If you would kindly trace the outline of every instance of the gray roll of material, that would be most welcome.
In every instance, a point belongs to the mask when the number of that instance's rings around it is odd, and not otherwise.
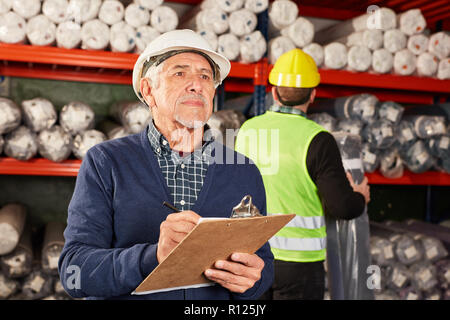
[[[393,65],[395,73],[399,74],[400,75],[409,75],[413,74],[416,69],[417,63],[417,59],[415,55],[410,51],[407,49],[403,49],[401,50],[396,52],[394,56],[394,61]]]
[[[335,101],[335,108],[336,114],[338,118],[355,118],[360,120],[366,123],[371,123],[378,119],[377,111],[377,107],[378,101],[377,97],[371,94],[359,94],[351,96],[337,98]]]
[[[362,158],[364,170],[366,172],[372,173],[373,172],[379,167],[380,163],[380,158],[376,149],[375,149],[368,143],[363,143],[362,150]]]
[[[429,140],[429,141],[433,141],[432,145],[429,144],[429,147],[431,147],[430,152],[436,157],[442,158],[443,159],[450,158],[450,137],[447,132],[447,135],[444,135],[438,136]]]
[[[135,37],[136,43],[136,47],[135,49],[138,54],[142,53],[150,42],[156,38],[160,35],[160,32],[158,31],[154,28],[146,25],[147,26],[141,26],[137,28]]]
[[[125,9],[124,15],[124,19],[127,24],[135,28],[142,26],[148,25],[150,21],[150,14],[149,10],[135,3],[130,3]]]
[[[196,29],[197,31],[201,29],[209,30],[213,31],[216,35],[222,34],[228,31],[230,22],[227,13],[219,8],[207,8],[201,10],[197,16],[197,24]]]
[[[59,123],[64,130],[69,133],[73,136],[79,133],[89,129],[93,129],[95,122],[95,115],[93,109],[89,105],[79,102],[71,102],[63,107],[60,113]]]
[[[91,129],[92,130],[87,130],[76,135],[73,142],[73,146],[72,151],[78,159],[83,159],[90,148],[102,142],[107,140],[107,137],[101,132],[97,130]]]
[[[53,23],[58,24],[63,22],[67,20],[68,17],[67,17],[69,2],[68,0],[45,0],[42,4],[42,13],[50,19]]]
[[[103,1],[99,11],[98,16],[99,20],[106,24],[111,26],[112,25],[120,21],[124,18],[125,9],[123,4],[120,1],[116,0],[107,0]]]
[[[401,105],[395,102],[391,101],[386,101],[381,103],[379,107],[378,114],[380,119],[385,119],[393,123],[393,124],[397,124],[401,121],[404,111],[404,107]]]
[[[396,261],[395,256],[393,243],[385,238],[376,236],[372,236],[370,239],[370,245],[371,249],[370,250],[373,263],[379,266],[386,266],[390,265]]]
[[[384,33],[383,44],[384,48],[391,52],[391,53],[395,53],[405,48],[406,48],[407,41],[407,37],[401,30],[397,29],[391,29],[393,30],[389,30]]]
[[[24,121],[29,128],[34,132],[38,132],[42,130],[51,128],[55,124],[57,120],[57,114],[55,109],[53,105],[49,100],[42,98],[37,98],[29,100],[24,100],[21,104],[23,112],[23,117]]]
[[[315,113],[308,115],[308,118],[313,121],[320,125],[326,130],[330,132],[332,132],[336,131],[337,127],[337,119],[332,116],[328,113],[324,112],[319,112],[321,113]]]
[[[281,29],[281,35],[289,37],[294,43],[297,47],[302,48],[311,43],[314,37],[314,25],[307,19],[302,17],[298,17],[292,24],[285,28]]]
[[[44,157],[54,162],[60,162],[66,160],[70,156],[72,148],[72,137],[70,134],[63,130],[61,126],[56,125],[50,128],[42,130],[39,134],[37,140],[39,153]]]
[[[368,132],[368,141],[374,149],[387,149],[394,145],[396,140],[395,131],[395,127],[393,123],[387,120],[381,119],[372,123],[367,126]]]
[[[221,35],[218,37],[218,43],[217,52],[223,55],[228,59],[232,61],[236,61],[238,59],[240,52],[240,43],[238,38],[234,34],[230,33],[226,33]]]
[[[25,227],[20,238],[19,242],[13,251],[6,255],[0,256],[0,265],[1,269],[6,276],[13,279],[22,278],[29,274],[32,270],[33,256],[33,248],[31,238],[31,228]]]
[[[416,55],[419,55],[427,51],[428,47],[429,38],[426,35],[422,34],[417,34],[409,37],[407,43],[407,47],[410,51]]]
[[[11,279],[7,277],[2,273],[0,273],[0,298],[1,300],[10,298],[11,297],[17,292],[20,290],[20,282],[17,280]]]
[[[400,149],[402,152],[408,149],[417,141],[417,137],[413,126],[410,122],[405,120],[401,120],[396,129],[395,135],[397,139],[398,145]]]
[[[413,125],[416,135],[420,138],[424,139],[429,138],[440,135],[446,134],[445,118],[442,116],[432,116],[421,115],[417,116],[405,116],[405,120],[410,121]]]
[[[230,13],[238,10],[244,7],[244,0],[216,0],[216,4],[223,10],[226,12]]]
[[[398,151],[396,148],[390,148],[380,154],[380,173],[385,177],[394,179],[403,176],[404,166]]]
[[[153,10],[157,7],[161,5],[164,1],[165,0],[134,0],[134,2],[143,7],[149,10]]]
[[[408,268],[408,267],[402,264],[398,263],[394,263],[388,267],[388,287],[396,291],[406,288],[411,282],[411,273]]]
[[[337,131],[341,131],[350,134],[356,135],[360,135],[362,131],[364,125],[362,121],[358,119],[354,118],[341,118],[343,119],[338,119],[336,129]]]
[[[27,37],[29,41],[32,45],[41,46],[49,46],[55,42],[56,34],[56,25],[48,18],[44,15],[40,14],[40,15],[35,16],[28,20],[27,27]]]
[[[292,1],[288,0],[276,0],[270,4],[268,13],[270,22],[272,26],[279,30],[289,26],[296,20],[299,11],[296,3]]]
[[[450,59],[448,58],[444,59],[443,59],[439,62],[437,74],[437,78],[443,80],[450,79]]]
[[[436,262],[447,257],[448,256],[448,252],[441,241],[435,237],[431,237],[419,234],[414,239],[421,241],[422,245],[424,249],[424,258],[428,261],[432,263]]]
[[[134,50],[136,43],[136,32],[134,28],[123,21],[121,21],[111,26],[110,31],[110,41],[111,51],[116,52],[130,52]]]
[[[383,48],[381,49],[375,50],[372,55],[372,69],[377,73],[388,73],[392,70],[393,66],[393,61],[394,59],[392,53],[387,50]]]
[[[436,267],[427,261],[421,261],[416,263],[410,267],[410,270],[412,277],[411,279],[414,286],[420,290],[425,291],[429,291],[433,289],[437,284],[436,271]]]
[[[450,259],[444,259],[435,263],[435,264],[437,271],[437,277],[441,288],[450,288]]]
[[[431,35],[428,44],[428,51],[436,56],[440,59],[444,59],[448,57],[450,53],[450,37],[447,33],[440,31],[442,32],[438,32]]]
[[[240,9],[233,12],[229,16],[229,26],[230,32],[234,34],[239,37],[252,33],[256,29],[257,23],[257,18],[256,14],[247,9]]]
[[[423,140],[418,140],[402,154],[402,158],[405,164],[409,170],[415,173],[422,173],[432,168],[435,164],[435,160],[429,152]]]
[[[261,32],[257,30],[249,34],[242,37],[240,41],[240,61],[244,63],[253,63],[259,61],[263,57],[266,52],[267,48],[267,44],[265,39]]]
[[[295,45],[289,37],[282,36],[278,36],[278,37],[273,38],[269,41],[268,48],[268,54],[269,62],[270,64],[274,64],[279,57],[284,53],[296,48]],[[322,57],[323,55],[323,50],[322,52]],[[322,59],[323,61],[323,56]]]
[[[25,278],[23,284],[22,288],[22,292],[26,299],[33,300],[41,299],[51,294],[53,290],[53,280],[52,276],[47,274],[40,269],[36,268]]]
[[[11,100],[6,98],[0,97],[0,135],[8,133],[12,131],[19,126],[22,120],[22,116],[21,109],[17,106],[15,102]]]
[[[68,19],[80,24],[97,18],[100,8],[102,4],[102,0],[70,0],[68,8],[68,12],[67,15]]]
[[[39,14],[41,10],[41,0],[13,0],[12,3],[12,7],[13,11],[25,19],[29,19]]]
[[[317,67],[321,67],[324,61],[324,50],[322,46],[316,43],[311,43],[305,47],[304,46],[303,51],[311,56],[315,62]]]
[[[11,132],[5,136],[4,153],[8,156],[14,158],[18,160],[26,161],[33,157],[37,154],[37,138],[35,133],[25,126],[19,126]]]
[[[58,276],[58,261],[63,248],[65,243],[63,232],[64,234],[65,224],[55,221],[50,221],[45,226],[45,231],[41,254],[41,263],[42,269],[46,274]]]
[[[345,67],[347,63],[347,50],[346,46],[338,42],[334,42],[329,44],[324,47],[324,67],[332,69],[341,69]]]
[[[167,6],[161,5],[153,10],[151,14],[150,20],[151,26],[157,30],[162,33],[174,30],[177,28],[179,20],[176,12],[171,8]]]
[[[200,30],[196,32],[203,37],[210,45],[213,51],[215,51],[217,50],[218,42],[218,37],[215,32],[214,32],[210,30]]]
[[[110,29],[108,25],[97,19],[95,19],[87,22],[82,25],[81,31],[82,45],[81,44],[82,49],[95,50],[103,50],[107,48],[109,44],[110,36]]]
[[[350,70],[361,72],[368,70],[372,63],[372,58],[371,51],[367,47],[363,46],[353,46],[349,48],[347,58],[347,65]]]
[[[267,0],[245,0],[244,7],[245,8],[257,14],[262,12],[267,9],[269,5],[269,1]]]
[[[0,255],[4,255],[10,253],[15,249],[19,242],[24,229],[25,222],[27,214],[26,208],[22,205],[17,203],[10,203],[3,206],[0,210]]]
[[[75,22],[71,21],[66,21],[59,24],[56,29],[56,43],[58,47],[69,49],[77,48],[81,42],[81,25]]]
[[[0,14],[6,13],[7,12],[11,10],[12,6],[12,0],[0,0]]]
[[[420,9],[411,9],[398,15],[398,21],[399,29],[407,35],[410,36],[421,33],[425,30],[426,26],[426,21]]]
[[[146,126],[148,125],[152,118],[151,113],[148,106],[143,103],[139,101],[134,101],[130,102],[124,101],[126,102],[120,102],[113,105],[110,110],[110,113],[119,123],[123,125],[126,130],[131,133],[138,133],[145,129]]]
[[[0,42],[6,43],[17,44],[24,43],[26,39],[26,22],[24,18],[14,12],[9,12],[0,14]]]
[[[423,248],[420,242],[416,240],[409,234],[402,234],[391,238],[391,240],[395,245],[395,250],[396,256],[399,262],[406,266],[409,266],[413,264],[422,260],[424,253]],[[386,224],[389,225],[389,222]]]
[[[424,52],[417,57],[417,72],[419,76],[424,76],[431,77],[435,75],[437,71],[438,67],[439,59],[435,56],[432,54],[428,52]]]
[[[103,132],[107,137],[110,140],[119,138],[127,136],[131,134],[130,132],[125,129],[125,127],[115,122],[108,120],[103,120],[99,125],[99,130]]]
[[[409,286],[399,291],[399,296],[401,300],[412,300],[412,301],[416,300],[420,300],[424,297],[422,297],[422,293],[419,289],[412,285]]]

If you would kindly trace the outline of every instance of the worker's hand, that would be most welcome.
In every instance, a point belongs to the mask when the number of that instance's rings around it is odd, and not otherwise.
[[[356,184],[354,181],[350,172],[346,172],[346,174],[351,186],[355,192],[359,192],[360,193],[364,196],[366,204],[368,204],[370,201],[370,186],[369,186],[367,177],[364,177],[363,181],[359,184]]]
[[[198,214],[192,211],[181,211],[183,212],[174,213],[167,216],[166,220],[161,223],[160,228],[160,233],[157,250],[157,259],[160,264],[169,254],[185,237],[196,225],[200,217]]]
[[[233,253],[231,256],[231,261],[219,260],[215,262],[213,269],[207,269],[205,272],[205,276],[212,281],[216,282],[231,291],[238,293],[243,293],[250,288],[252,288],[257,281],[261,278],[261,272],[264,266],[264,262],[257,254],[237,253]]]

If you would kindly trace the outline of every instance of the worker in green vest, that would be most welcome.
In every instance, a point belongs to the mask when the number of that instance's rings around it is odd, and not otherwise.
[[[269,241],[274,257],[275,278],[272,287],[260,298],[267,299],[323,299],[325,278],[324,263],[326,256],[326,234],[324,213],[332,215],[338,219],[353,219],[362,214],[366,205],[370,200],[370,192],[367,178],[360,184],[356,186],[349,173],[345,172],[337,144],[333,136],[322,127],[306,117],[308,106],[315,100],[316,88],[321,80],[313,58],[299,49],[293,49],[279,57],[269,75],[274,103],[270,110],[245,122],[240,129],[236,139],[236,150],[254,161],[261,173],[266,191],[268,214],[284,214],[295,213],[296,217],[292,220]]]

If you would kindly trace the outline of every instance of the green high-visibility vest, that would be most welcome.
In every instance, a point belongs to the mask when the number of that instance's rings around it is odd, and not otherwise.
[[[323,261],[326,255],[326,231],[323,210],[316,186],[311,179],[307,170],[306,161],[307,151],[312,140],[317,134],[325,129],[314,122],[299,115],[268,111],[262,115],[254,117],[243,124],[237,136],[235,150],[245,155],[253,161],[261,172],[266,192],[268,215],[296,213],[296,217],[292,220],[273,237],[269,241],[275,259],[287,261],[304,262]]]

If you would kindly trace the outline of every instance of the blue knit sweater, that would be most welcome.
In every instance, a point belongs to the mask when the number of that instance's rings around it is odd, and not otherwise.
[[[261,278],[254,286],[242,294],[232,293],[219,285],[201,288],[176,290],[146,295],[134,295],[130,294],[157,265],[156,253],[160,230],[160,225],[170,213],[170,209],[162,206],[163,201],[170,201],[170,194],[144,129],[141,133],[101,143],[90,149],[83,160],[77,179],[74,193],[68,208],[68,224],[64,233],[65,245],[59,260],[59,273],[64,288],[72,297],[88,297],[94,299],[256,299],[269,288],[273,280],[273,258],[268,243],[256,252],[266,262]],[[257,168],[245,158],[245,164],[225,165],[225,160],[237,162],[241,155],[215,141],[216,162],[209,166],[203,187],[192,210],[204,217],[229,217],[233,207],[247,194],[251,195],[254,203],[260,210],[262,214],[266,214],[266,198],[262,179]]]

